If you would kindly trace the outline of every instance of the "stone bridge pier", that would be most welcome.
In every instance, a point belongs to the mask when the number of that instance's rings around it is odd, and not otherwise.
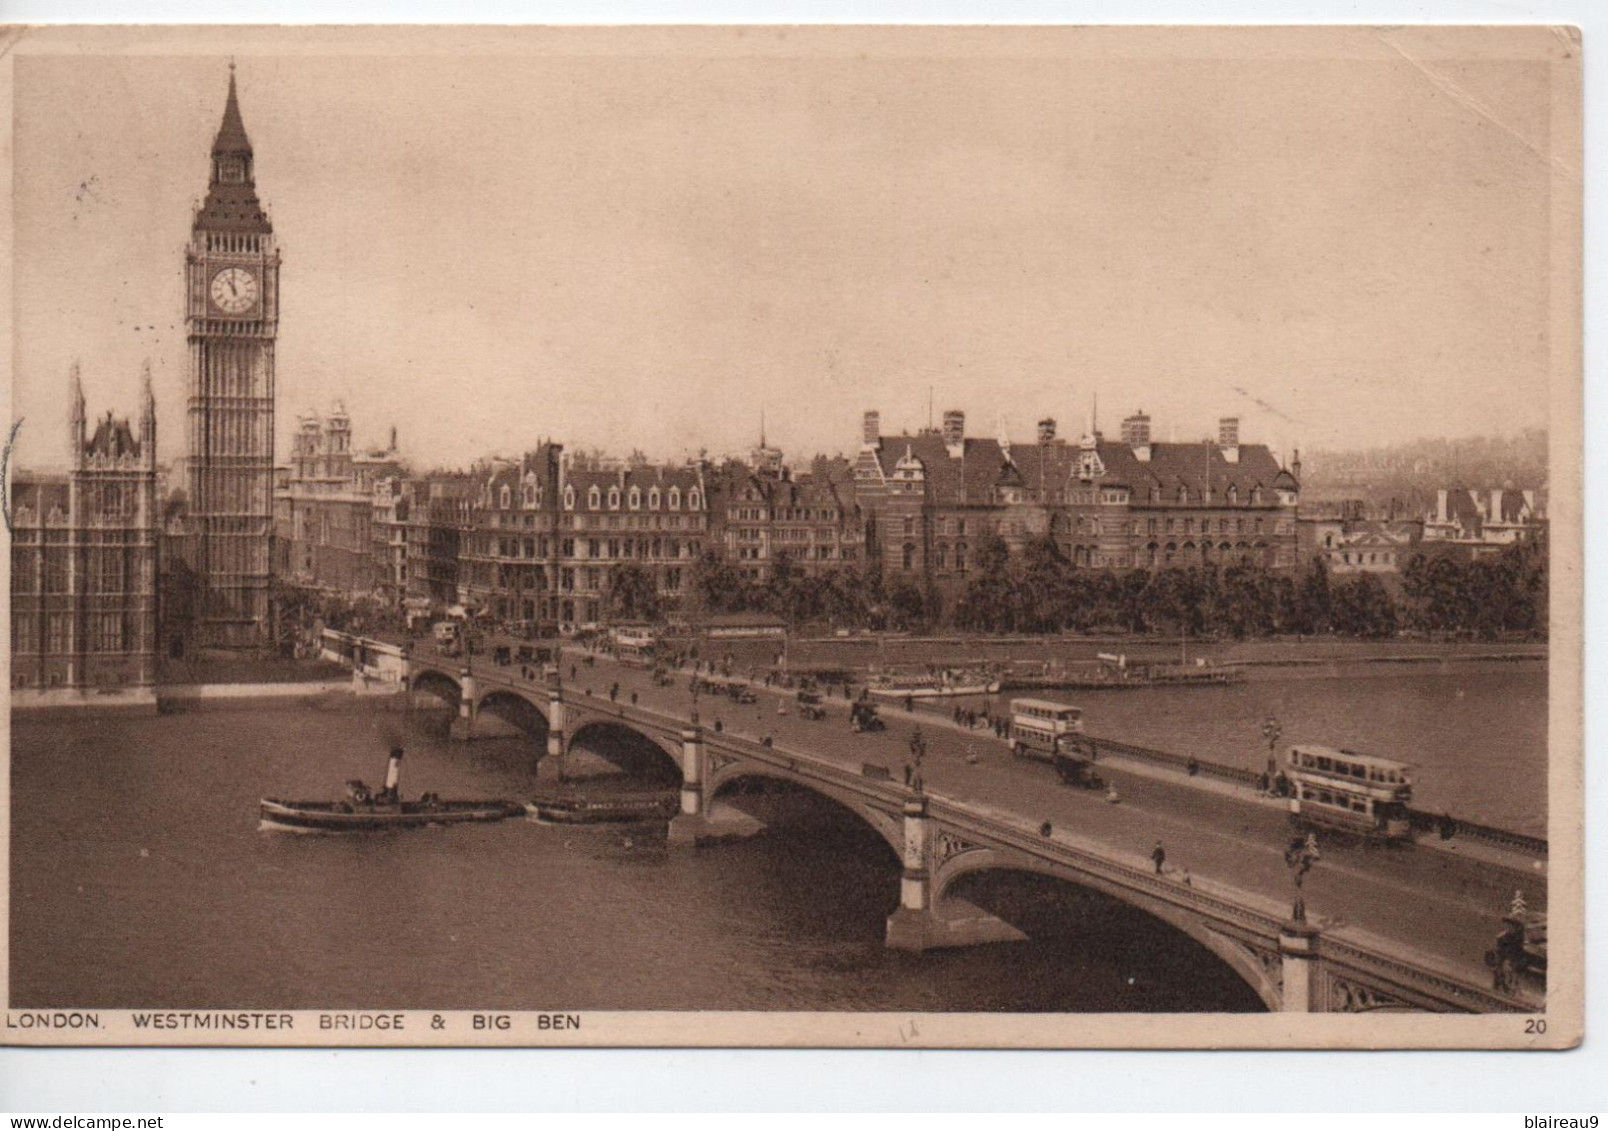
[[[693,846],[713,838],[717,834],[708,816],[709,800],[706,794],[708,771],[703,732],[700,726],[694,724],[680,731],[682,781],[679,812],[670,822],[668,833],[669,843],[673,846]]]
[[[453,720],[449,733],[452,738],[465,741],[472,739],[474,734],[474,725],[478,714],[479,706],[476,680],[468,666],[459,670],[460,694],[457,719]]]
[[[537,778],[540,783],[554,783],[564,780],[569,730],[569,711],[556,687],[550,687],[547,712],[548,730],[545,755],[539,761],[537,767]]]
[[[1038,872],[1084,886],[1093,879],[1048,866],[1006,846],[974,843],[934,819],[928,797],[918,792],[903,802],[901,814],[900,904],[887,919],[885,941],[888,948],[912,952],[1022,940],[1028,937],[1017,927],[949,891],[953,878],[979,866],[966,861],[983,860],[981,867]],[[1341,998],[1343,1008],[1358,1008],[1352,991],[1335,992],[1343,983],[1320,963],[1320,931],[1306,923],[1287,922],[1254,945],[1230,938],[1180,907],[1164,907],[1134,890],[1127,893],[1092,884],[1151,913],[1199,943],[1237,972],[1272,1011],[1314,1012],[1331,1010]]]
[[[888,948],[913,952],[943,948],[1025,940],[1027,936],[1016,927],[966,901],[951,896],[938,903],[933,881],[938,870],[929,801],[924,793],[916,793],[902,805],[900,903],[887,920],[885,939]]]

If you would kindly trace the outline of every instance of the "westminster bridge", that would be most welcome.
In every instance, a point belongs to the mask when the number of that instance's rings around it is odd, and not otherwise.
[[[401,676],[411,704],[417,694],[443,701],[455,709],[454,735],[470,740],[501,721],[545,741],[537,778],[550,784],[565,780],[576,752],[629,748],[680,780],[680,810],[669,827],[671,844],[692,846],[751,833],[761,825],[742,809],[745,792],[759,782],[779,782],[820,795],[856,816],[885,841],[902,866],[898,907],[887,920],[889,947],[918,950],[1022,939],[1022,931],[977,903],[965,878],[1004,872],[1032,872],[1121,901],[1183,932],[1234,971],[1272,1011],[1534,1012],[1542,1007],[1539,991],[1494,992],[1484,962],[1515,886],[1544,901],[1545,877],[1426,849],[1330,848],[1304,880],[1305,921],[1291,920],[1294,884],[1283,855],[1289,828],[1280,807],[1215,791],[1181,775],[1132,776],[1104,763],[1101,770],[1121,788],[1119,805],[1098,792],[1062,787],[1047,766],[1013,759],[995,738],[884,707],[885,732],[852,732],[845,699],[829,700],[824,721],[799,717],[793,692],[753,685],[752,705],[693,692],[688,671],[667,681],[599,654],[566,651],[557,671],[446,655],[428,641],[415,641],[402,653]],[[926,750],[914,788],[904,778],[916,724]],[[1166,868],[1151,858],[1155,844],[1165,844]]]

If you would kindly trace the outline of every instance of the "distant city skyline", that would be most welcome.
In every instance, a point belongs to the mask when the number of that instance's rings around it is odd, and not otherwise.
[[[1550,242],[1546,64],[1499,59],[1411,62],[1383,47],[1351,58],[1103,58],[1074,30],[1034,38],[993,29],[1002,49],[959,59],[875,46],[859,61],[853,32],[749,37],[709,30],[706,54],[661,55],[646,31],[640,55],[592,54],[584,31],[547,34],[548,55],[390,57],[238,50],[241,110],[257,154],[257,182],[284,249],[276,458],[284,463],[299,413],[345,400],[359,446],[383,445],[394,424],[403,453],[424,467],[531,449],[539,439],[663,458],[740,453],[757,442],[762,410],[769,441],[797,459],[855,450],[862,411],[877,408],[890,435],[963,408],[971,434],[1031,440],[1037,419],[1054,416],[1064,437],[1081,435],[1096,397],[1103,432],[1143,407],[1161,440],[1213,436],[1219,416],[1239,416],[1244,437],[1277,451],[1373,447],[1433,435],[1508,435],[1548,424]],[[33,56],[17,59],[15,416],[26,417],[14,459],[25,465],[65,465],[68,366],[79,359],[91,415],[136,412],[141,362],[152,362],[164,463],[185,455],[182,252],[227,88],[228,36],[215,56]]]

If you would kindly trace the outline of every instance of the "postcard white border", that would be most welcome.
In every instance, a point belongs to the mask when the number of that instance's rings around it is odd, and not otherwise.
[[[1035,1053],[754,1052],[702,1053],[633,1051],[519,1053],[301,1052],[0,1052],[0,1092],[10,1096],[25,1077],[35,1105],[59,1096],[58,1111],[81,1106],[86,1059],[93,1058],[104,1093],[125,1096],[114,1105],[173,1109],[183,1079],[186,1108],[239,1109],[308,1105],[317,1096],[351,1100],[351,1076],[388,1080],[384,1105],[443,1106],[450,1108],[629,1106],[711,1106],[717,1097],[784,1107],[899,1106],[1302,1110],[1496,1109],[1554,1111],[1602,1102],[1607,1060],[1600,1028],[1596,1039],[1575,1053],[1546,1057],[1494,1053],[1367,1054],[1367,1074],[1377,1087],[1339,1103],[1331,1086],[1350,1053]],[[639,2],[612,7],[612,18],[631,22],[1127,22],[1131,23],[1340,22],[1572,23],[1586,29],[1587,206],[1600,213],[1604,103],[1594,45],[1608,21],[1585,3],[1260,4],[1256,3],[990,4],[984,21],[972,5],[775,3],[758,15],[751,6],[714,3],[670,4]],[[185,22],[246,21],[596,20],[597,10],[581,4],[505,5],[237,4],[222,12],[192,4],[142,2],[109,10],[87,3],[9,4],[7,19]],[[1587,952],[1588,1031],[1605,1020],[1601,946]],[[1604,239],[1587,228],[1587,311],[1598,292]],[[1596,868],[1587,870],[1592,937],[1602,937],[1605,886]],[[1603,314],[1587,315],[1587,373],[1600,372]],[[1591,513],[1587,494],[1587,567],[1603,561],[1604,532]],[[1586,427],[1591,440],[1603,440],[1608,427],[1588,381]],[[1587,491],[1599,482],[1608,456],[1599,442],[1586,445]],[[1608,685],[1590,655],[1586,660],[1587,702],[1601,701]],[[1602,603],[1588,586],[1585,625],[1592,638],[1604,626]],[[1600,776],[1588,780],[1590,812],[1605,805]],[[1601,862],[1600,838],[1587,825],[1586,854],[1593,863]],[[530,1090],[532,1072],[552,1083],[563,1075],[570,1085]],[[281,1089],[262,1087],[285,1074],[298,1078]],[[1597,710],[1588,708],[1587,737],[1596,734]],[[477,1081],[472,1093],[461,1087],[467,1070]],[[689,1088],[688,1072],[704,1081]]]

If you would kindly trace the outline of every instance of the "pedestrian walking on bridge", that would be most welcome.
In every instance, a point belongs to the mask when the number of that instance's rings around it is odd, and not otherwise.
[[[1151,854],[1155,867],[1155,872],[1158,876],[1163,873],[1163,868],[1166,857],[1166,852],[1161,842],[1158,839]]]

